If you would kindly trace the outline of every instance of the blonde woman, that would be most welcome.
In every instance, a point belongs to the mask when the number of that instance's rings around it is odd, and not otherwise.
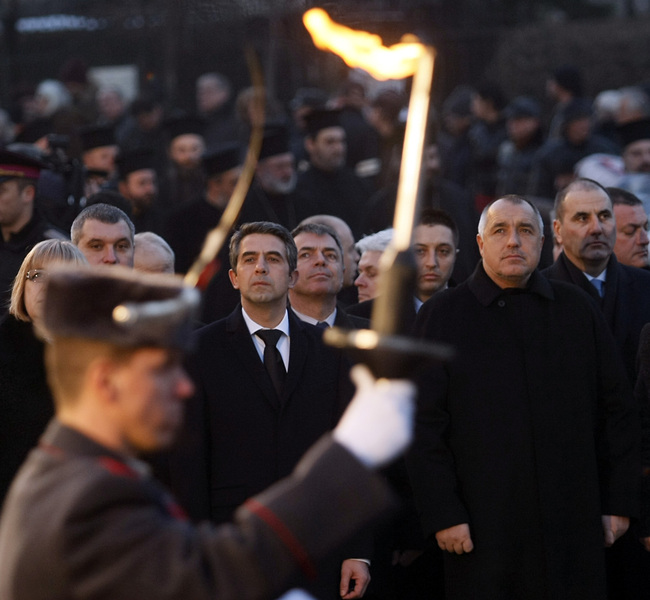
[[[9,313],[0,320],[0,505],[15,473],[29,451],[36,443],[47,422],[53,414],[52,400],[46,380],[43,361],[44,337],[41,331],[43,290],[48,271],[56,263],[67,262],[88,263],[82,253],[70,242],[57,239],[49,239],[36,244],[25,258],[15,279],[12,291]]]

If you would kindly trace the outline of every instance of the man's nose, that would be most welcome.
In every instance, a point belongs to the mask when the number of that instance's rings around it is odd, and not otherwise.
[[[592,233],[602,233],[603,230],[602,223],[597,217],[594,217],[590,220],[589,225],[589,232]]]
[[[431,249],[427,251],[426,262],[426,266],[430,266],[435,267],[439,266],[439,258],[437,253],[435,249]]]
[[[520,238],[519,233],[515,230],[513,230],[508,237],[508,245],[517,247],[520,246]]]
[[[650,243],[650,239],[648,235],[648,231],[646,229],[642,228],[639,231],[639,244],[644,246],[649,244]]]
[[[117,264],[118,260],[112,245],[107,245],[104,250],[104,254],[102,260],[105,264]]]

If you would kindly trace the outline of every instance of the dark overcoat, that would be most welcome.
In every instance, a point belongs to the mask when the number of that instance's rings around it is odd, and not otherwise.
[[[353,390],[348,375],[348,366],[340,354],[324,345],[320,329],[302,322],[293,312],[289,311],[290,337],[289,367],[282,398],[278,398],[238,307],[232,314],[201,329],[196,334],[196,350],[187,367],[196,385],[196,394],[188,403],[187,416],[181,443],[170,458],[170,484],[181,502],[195,518],[209,518],[215,522],[230,520],[235,509],[247,498],[289,474],[305,451],[323,434],[335,425],[352,395]]]
[[[385,485],[342,447],[326,437],[299,464],[298,472],[237,510],[236,523],[216,529],[206,524],[194,528],[185,520],[181,509],[155,480],[136,469],[128,460],[76,431],[53,421],[39,446],[30,455],[8,497],[0,525],[0,597],[4,600],[53,600],[57,599],[102,600],[272,600],[285,591],[296,571],[313,572],[315,561],[327,554],[391,504]]]
[[[32,323],[18,320],[11,315],[7,315],[0,320],[0,506],[13,478],[30,450],[36,445],[48,422],[54,414],[53,401],[46,379],[44,363],[44,343],[34,335]]]
[[[588,293],[601,308],[623,358],[631,384],[635,383],[637,374],[636,361],[641,329],[650,320],[650,272],[641,269],[620,264],[613,253],[610,257],[606,271],[605,293],[602,300],[592,285],[581,270],[577,267],[562,253],[553,265],[543,270],[542,274],[551,279],[575,284]]]
[[[417,321],[423,337],[453,344],[458,358],[450,364],[430,366],[422,379],[415,442],[407,461],[425,536],[464,522],[469,524],[475,550],[465,555],[446,555],[447,600],[510,600],[515,597],[530,600],[595,600],[605,598],[602,515],[633,515],[637,512],[636,487],[638,476],[638,419],[624,371],[607,327],[596,306],[575,286],[547,280],[535,270],[526,290],[504,290],[496,286],[480,265],[470,279],[462,284],[434,295],[422,308]]]

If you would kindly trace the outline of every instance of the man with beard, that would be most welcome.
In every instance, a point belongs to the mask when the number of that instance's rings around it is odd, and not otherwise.
[[[84,191],[86,198],[97,192],[115,176],[115,161],[118,150],[112,126],[97,126],[93,125],[81,129],[79,134],[82,147],[82,161],[85,172]]]
[[[305,147],[309,156],[309,165],[306,171],[299,174],[296,190],[300,209],[304,216],[320,213],[331,214],[343,219],[351,228],[357,239],[362,232],[362,219],[368,207],[369,191],[364,182],[350,169],[345,166],[346,148],[346,134],[340,123],[338,110],[313,110],[306,116],[307,132]]]
[[[205,178],[202,166],[201,160],[206,148],[203,133],[205,125],[201,119],[190,117],[177,117],[168,120],[164,126],[167,137],[167,158],[168,162],[160,190],[160,204],[166,216],[170,214],[180,207],[189,203],[202,195],[205,184]]]
[[[615,186],[635,194],[642,201],[646,213],[650,214],[650,119],[642,119],[623,124],[618,129],[623,148],[622,156],[624,164],[625,173]]]
[[[255,173],[255,177],[247,196],[240,217],[240,222],[269,221],[278,223],[289,229],[293,229],[304,215],[301,211],[294,194],[297,178],[295,167],[295,158],[290,150],[288,130],[282,126],[266,126],[263,141]]]
[[[160,210],[156,203],[158,189],[156,172],[154,168],[154,151],[143,149],[120,154],[117,159],[118,175],[118,192],[131,203],[131,217],[137,232],[146,231],[160,232],[162,227]]]
[[[226,207],[238,180],[242,165],[241,151],[239,145],[226,145],[206,154],[202,160],[203,168],[206,174],[206,182],[202,192],[185,206],[180,207],[167,218],[164,237],[174,250],[176,257],[176,270],[180,273],[186,273],[198,256],[200,252],[207,233],[217,225]]]

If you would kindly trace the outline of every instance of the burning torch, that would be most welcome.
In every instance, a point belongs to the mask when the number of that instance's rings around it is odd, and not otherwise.
[[[350,350],[368,365],[376,376],[397,378],[406,376],[413,365],[426,359],[449,360],[454,352],[446,345],[417,340],[403,335],[408,333],[402,319],[406,302],[413,302],[416,268],[411,249],[414,223],[417,209],[421,167],[433,76],[435,52],[432,47],[421,43],[415,36],[405,36],[400,43],[386,48],[378,35],[354,30],[336,23],[321,9],[310,9],[303,17],[303,21],[317,47],[337,54],[351,67],[362,68],[377,80],[400,79],[413,76],[393,225],[394,231],[392,242],[382,256],[379,269],[383,272],[378,295],[374,300],[370,330],[345,331],[339,328],[328,328],[323,337],[328,344]]]

